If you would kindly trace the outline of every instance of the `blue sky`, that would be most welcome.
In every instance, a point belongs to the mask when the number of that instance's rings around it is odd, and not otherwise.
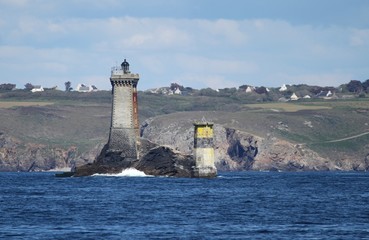
[[[298,84],[302,83],[324,86],[338,86],[353,79],[363,81],[369,78],[369,1],[364,0],[197,0],[62,0],[0,0],[0,83],[16,83],[18,88],[23,88],[26,83],[48,87],[56,86],[64,90],[64,82],[71,81],[74,88],[78,83],[95,84],[100,89],[110,89],[109,75],[111,67],[122,62],[125,57],[130,64],[130,71],[140,74],[139,90],[144,90],[155,87],[168,86],[173,82],[198,89],[207,87],[216,88],[236,87],[246,84],[256,86],[277,87],[283,84]]]

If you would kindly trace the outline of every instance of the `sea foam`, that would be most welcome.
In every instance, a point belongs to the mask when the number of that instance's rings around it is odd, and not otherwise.
[[[127,168],[129,169],[124,169],[121,173],[113,174],[94,174],[91,176],[103,176],[120,177],[151,177],[151,175],[146,175],[145,173],[134,168]]]

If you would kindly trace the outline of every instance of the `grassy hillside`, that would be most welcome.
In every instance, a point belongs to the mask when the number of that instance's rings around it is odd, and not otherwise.
[[[217,123],[255,134],[262,137],[269,137],[273,136],[300,144],[306,145],[324,156],[339,158],[344,155],[359,158],[364,158],[368,151],[369,135],[359,135],[369,131],[369,98],[360,98],[352,100],[314,100],[283,103],[274,102],[251,104],[249,102],[227,96],[168,96],[139,92],[139,115],[141,123],[147,118],[165,114],[170,121],[179,118],[191,118],[195,120],[199,120],[204,117]],[[98,143],[107,141],[110,125],[111,91],[105,91],[90,93],[51,91],[36,93],[22,91],[0,92],[0,131],[28,142],[33,142],[53,146],[65,146],[76,145],[82,150],[89,149]]]
[[[290,103],[286,104],[282,107],[278,104],[280,108],[276,111],[276,107],[272,104],[249,106],[251,110],[258,110],[258,118],[263,126],[273,128],[273,133],[289,141],[306,145],[324,156],[328,156],[339,159],[344,156],[351,156],[357,158],[364,158],[368,152],[367,146],[369,138],[365,133],[369,132],[369,103],[368,99],[358,99],[356,100],[344,101],[344,100],[295,103]],[[267,124],[265,119],[269,120]]]

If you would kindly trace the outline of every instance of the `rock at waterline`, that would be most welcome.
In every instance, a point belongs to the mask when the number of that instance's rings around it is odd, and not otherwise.
[[[152,149],[137,162],[134,166],[137,169],[144,172],[148,175],[161,176],[189,177],[194,177],[193,171],[195,166],[195,162],[192,155],[186,155],[172,149],[166,146],[159,146]]]
[[[139,156],[143,156],[138,159],[126,158],[118,151],[109,151],[107,145],[102,149],[101,153],[96,160],[92,163],[81,166],[75,168],[74,172],[69,173],[57,174],[58,177],[72,177],[90,176],[94,174],[116,174],[121,172],[125,169],[134,168],[145,173],[146,175],[161,176],[186,177],[195,177],[194,168],[195,170],[195,161],[193,155],[183,154],[167,146],[160,146],[145,139],[141,138],[138,146],[139,150]]]

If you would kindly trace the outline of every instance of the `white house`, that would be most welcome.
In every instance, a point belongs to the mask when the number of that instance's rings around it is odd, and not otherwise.
[[[297,97],[297,96],[294,92],[290,98],[290,100],[293,100],[294,101],[299,99],[299,97]]]
[[[250,86],[248,86],[245,91],[246,93],[250,93],[254,91],[255,90],[254,87]]]
[[[85,84],[78,84],[76,88],[76,91],[81,92],[90,92],[94,90],[91,85],[89,86],[83,85]]]
[[[287,89],[287,88],[286,84],[283,84],[279,90],[280,92],[288,90]]]
[[[336,97],[334,93],[333,94],[330,90],[328,91],[322,91],[316,95],[316,97],[325,99],[329,99],[334,98]]]
[[[43,92],[44,91],[43,87],[39,85],[35,85],[35,87],[34,85],[32,90],[31,88],[31,92],[35,93],[36,92]]]
[[[174,90],[174,94],[176,94],[181,95],[182,93],[180,89],[179,88],[176,88],[175,92]]]

